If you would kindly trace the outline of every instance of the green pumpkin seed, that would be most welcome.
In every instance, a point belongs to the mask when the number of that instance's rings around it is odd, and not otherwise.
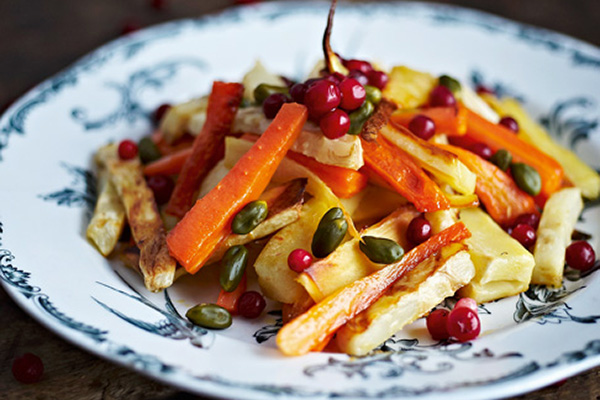
[[[374,112],[374,106],[372,102],[366,100],[360,108],[349,114],[350,122],[350,127],[348,133],[353,135],[357,135],[361,133],[364,124],[367,120]]]
[[[248,251],[243,245],[237,245],[228,249],[223,257],[221,264],[220,283],[221,287],[227,292],[231,292],[236,289],[243,277],[247,265],[248,257]]]
[[[194,324],[205,328],[216,329],[224,329],[229,327],[232,323],[232,318],[230,313],[224,308],[214,304],[208,304],[204,303],[195,306],[189,309],[186,313],[186,317]]]
[[[379,104],[382,98],[382,94],[381,90],[374,86],[369,85],[365,85],[364,87],[366,92],[366,100],[370,102],[375,105]]]
[[[249,203],[237,213],[232,222],[232,232],[238,234],[247,234],[257,227],[261,222],[265,220],[268,214],[267,202],[261,200],[257,200]]]
[[[258,85],[254,90],[254,97],[257,104],[262,104],[266,98],[270,96],[271,94],[280,93],[287,95],[289,94],[289,89],[284,86],[279,86],[267,84],[262,83]]]
[[[342,211],[340,208],[335,207],[329,210],[321,219],[313,237],[311,249],[314,256],[318,258],[322,258],[325,257],[334,251],[342,242],[347,232],[348,226]]]
[[[159,150],[155,143],[148,137],[143,137],[140,141],[138,145],[138,149],[140,158],[142,163],[146,164],[156,160],[162,157],[162,155]]]
[[[380,264],[390,264],[398,261],[404,256],[404,249],[397,243],[391,239],[374,237],[372,236],[363,236],[359,244],[360,249],[372,262]]]
[[[511,165],[511,169],[512,175],[518,187],[530,195],[535,196],[540,193],[542,184],[540,175],[534,168],[526,164],[522,163],[515,163]]]
[[[346,217],[340,207],[333,207],[325,213],[321,219],[320,223],[332,221],[338,219],[343,219]]]
[[[447,75],[443,75],[439,77],[439,84],[446,87],[447,88],[456,96],[461,90],[461,85],[459,81],[452,77]]]
[[[504,149],[500,149],[494,153],[490,159],[490,161],[503,171],[507,171],[512,161],[512,157],[511,153]]]

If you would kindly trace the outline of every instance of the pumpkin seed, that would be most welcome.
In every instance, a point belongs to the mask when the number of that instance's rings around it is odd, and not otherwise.
[[[232,222],[232,231],[237,234],[247,234],[257,227],[260,223],[266,219],[268,212],[267,203],[261,200],[257,200],[249,203],[237,213]]]
[[[380,264],[390,264],[400,260],[404,254],[404,249],[396,242],[390,239],[370,236],[363,236],[359,244],[360,249],[372,262]]]
[[[231,292],[235,290],[241,281],[247,265],[248,257],[248,251],[243,245],[237,245],[228,249],[223,257],[221,264],[220,283],[221,287],[227,292]]]
[[[232,318],[230,313],[224,308],[214,304],[208,304],[204,303],[195,306],[189,309],[186,313],[186,317],[194,324],[203,327],[213,329],[224,329],[229,327],[232,323]]]

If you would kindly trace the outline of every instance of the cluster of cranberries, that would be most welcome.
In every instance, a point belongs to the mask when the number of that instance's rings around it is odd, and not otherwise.
[[[388,82],[388,77],[384,72],[376,70],[367,61],[359,60],[343,60],[344,64],[349,71],[348,76],[338,73],[330,74],[323,78],[311,79],[304,82],[292,84],[289,89],[289,96],[283,93],[272,93],[264,101],[262,105],[264,114],[268,118],[274,118],[284,103],[293,101],[304,105],[308,108],[310,119],[318,123],[324,135],[330,139],[337,139],[348,133],[351,125],[351,112],[358,110],[364,104],[367,94],[365,86],[369,85],[382,90]]]
[[[534,245],[537,238],[536,232],[538,227],[540,218],[538,214],[534,213],[526,213],[518,216],[512,227],[509,231],[510,235],[524,247],[529,248]]]
[[[429,314],[426,320],[427,329],[434,340],[443,340],[453,338],[460,342],[465,342],[475,339],[479,334],[481,330],[481,325],[475,300],[468,298],[462,298],[457,302],[452,311],[441,309],[436,309]]]

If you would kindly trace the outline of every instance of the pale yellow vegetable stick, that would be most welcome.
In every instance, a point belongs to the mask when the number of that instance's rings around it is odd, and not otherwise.
[[[158,291],[171,286],[173,282],[176,268],[176,261],[170,255],[167,247],[163,223],[160,217],[152,191],[148,187],[144,178],[140,162],[136,159],[125,161],[118,159],[107,160],[107,165],[111,180],[123,203],[134,240],[140,250],[139,268],[143,275],[146,288],[151,291]]]
[[[431,74],[411,69],[405,66],[397,66],[392,68],[389,74],[389,80],[383,92],[384,97],[396,103],[399,107],[408,108],[416,108],[426,103],[430,92],[437,85],[438,79]]]
[[[571,242],[571,236],[583,207],[580,188],[565,188],[553,194],[546,203],[540,221],[537,232],[537,238],[534,250],[535,264],[531,283],[560,287],[562,283],[566,248]]]
[[[99,185],[100,189],[93,215],[86,230],[87,237],[95,244],[102,255],[106,257],[114,250],[125,224],[125,211],[118,194],[109,179],[106,168],[101,168],[99,174]]]
[[[495,223],[485,212],[478,208],[460,210],[460,219],[466,226],[473,236],[465,241],[469,247],[469,251],[476,270],[476,274],[472,281],[458,292],[461,297],[469,297],[481,303],[518,294],[528,289],[534,265],[533,255]]]

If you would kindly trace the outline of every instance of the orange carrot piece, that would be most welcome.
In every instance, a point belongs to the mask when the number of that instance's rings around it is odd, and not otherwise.
[[[346,286],[313,306],[306,312],[284,326],[277,335],[277,345],[285,355],[303,355],[314,349],[320,348],[336,330],[376,301],[383,294],[385,290],[403,275],[414,268],[423,261],[439,252],[442,248],[452,243],[461,241],[472,236],[462,222],[458,222],[411,250],[400,260]]]
[[[287,152],[299,135],[307,119],[307,111],[305,106],[293,103],[284,105],[266,130],[252,147],[236,164],[214,189],[197,201],[193,207],[167,236],[167,243],[171,253],[189,273],[196,273],[209,258],[218,243],[231,232],[231,221],[238,211],[249,202],[257,199],[264,190]]]
[[[304,166],[317,175],[334,193],[337,197],[344,198],[348,198],[353,196],[361,191],[367,186],[368,180],[368,176],[361,172],[350,169],[332,165],[323,164],[314,159],[297,152],[289,151],[286,156]]]
[[[467,125],[467,116],[466,109],[462,107],[458,108],[450,107],[430,107],[432,108],[414,109],[401,109],[395,112],[391,117],[391,122],[408,128],[412,119],[418,115],[423,115],[429,117],[434,121],[436,128],[436,133],[443,133],[450,136],[461,136],[466,133]]]
[[[536,169],[540,175],[542,182],[542,187],[540,195],[536,196],[536,203],[542,208],[549,196],[556,191],[561,188],[564,173],[562,167],[555,159],[544,153],[534,146],[524,141],[504,126],[497,124],[493,124],[470,110],[467,110],[467,137],[485,143],[493,150],[505,149],[511,153],[515,162],[522,162]]]
[[[159,159],[144,166],[144,175],[150,176],[157,175],[172,175],[179,174],[186,161],[192,153],[193,149],[191,147],[185,148],[174,153],[168,154]]]
[[[307,168],[321,179],[333,192],[337,197],[344,198],[352,197],[364,189],[367,185],[369,177],[365,173],[350,169],[332,165],[324,164],[314,159],[303,154],[288,150],[287,157]],[[244,134],[240,138],[250,141],[256,141],[259,136],[251,134]]]
[[[228,292],[222,289],[219,294],[216,304],[224,308],[232,314],[237,314],[237,307],[239,299],[246,290],[247,286],[247,281],[246,274],[245,272],[242,278],[236,289],[231,292]]]
[[[457,155],[461,161],[474,173],[477,175],[476,188],[476,193],[485,206],[487,211],[494,220],[500,225],[504,227],[512,226],[515,220],[519,215],[527,213],[537,213],[537,209],[535,203],[534,198],[520,190],[512,178],[496,166],[473,153],[467,150],[457,147],[449,145],[438,145],[444,149]]]
[[[182,218],[191,207],[195,199],[197,191],[203,179],[219,160],[223,158],[224,152],[224,139],[229,132],[243,94],[243,85],[236,83],[214,82],[207,109],[207,119],[200,134],[195,138],[192,148],[192,153],[186,161],[179,175],[173,191],[165,210],[167,214]]]
[[[413,203],[420,212],[429,212],[447,209],[451,207],[445,195],[438,186],[413,160],[408,153],[388,142],[380,136],[376,141],[369,142],[362,140],[364,162],[367,169],[381,178],[396,191]]]

